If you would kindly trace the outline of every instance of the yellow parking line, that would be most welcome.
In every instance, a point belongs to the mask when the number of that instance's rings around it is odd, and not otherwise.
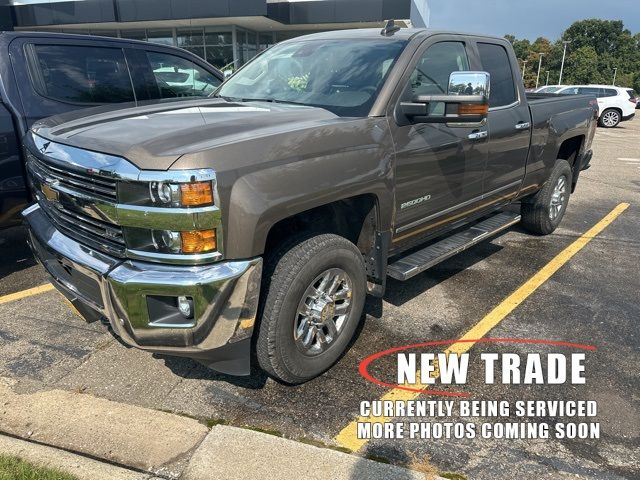
[[[18,292],[0,297],[0,304],[2,304],[10,302],[24,298],[36,295],[47,292],[54,289],[53,284],[45,284],[40,286],[32,288]]]
[[[557,255],[547,264],[510,295],[458,340],[479,339],[483,337],[544,283],[575,255],[608,226],[629,207],[629,203],[621,203],[595,225]],[[337,444],[356,452],[365,445],[367,440],[357,438],[357,423],[362,422],[388,422],[390,418],[380,417],[358,417],[344,428],[340,432],[334,439]],[[393,389],[382,395],[381,400],[406,401],[415,399],[421,393],[397,389]],[[458,342],[451,345],[445,352],[460,354],[470,350],[476,342]]]

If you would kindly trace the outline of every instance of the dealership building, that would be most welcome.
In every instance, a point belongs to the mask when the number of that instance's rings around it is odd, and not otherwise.
[[[309,33],[334,29],[380,27],[385,19],[396,19],[400,25],[427,26],[429,13],[427,0],[169,0],[14,0],[0,7],[0,29],[62,32],[128,38],[182,47],[200,56],[219,68],[240,66],[259,52],[277,42]]]

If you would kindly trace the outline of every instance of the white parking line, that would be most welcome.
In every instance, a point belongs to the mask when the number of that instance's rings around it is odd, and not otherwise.
[[[640,163],[640,159],[634,158],[628,158],[622,157],[617,159],[620,161],[631,162],[637,163]]]

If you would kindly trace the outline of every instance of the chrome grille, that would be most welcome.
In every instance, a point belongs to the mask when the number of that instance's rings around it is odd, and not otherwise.
[[[83,214],[64,208],[58,204],[54,205],[46,199],[39,195],[38,202],[43,210],[55,226],[59,230],[66,235],[106,253],[120,257],[124,257],[126,251],[122,229],[113,224],[96,220]]]
[[[62,185],[84,194],[101,198],[110,201],[115,201],[117,197],[116,187],[117,182],[106,177],[76,171],[64,170],[60,168],[42,160],[29,152],[28,156],[29,161],[32,165],[43,177],[52,179],[57,181]]]
[[[72,202],[53,201],[45,196],[42,192],[42,183],[54,183],[61,188],[66,199],[81,198],[86,203],[88,198],[100,203],[107,202],[114,203],[116,198],[116,182],[104,177],[99,177],[74,171],[70,172],[36,157],[28,151],[27,156],[27,165],[31,175],[37,200],[44,212],[52,222],[56,228],[66,235],[105,253],[119,257],[124,257],[126,252],[125,242],[123,232],[121,227],[105,219],[94,218],[83,211]]]

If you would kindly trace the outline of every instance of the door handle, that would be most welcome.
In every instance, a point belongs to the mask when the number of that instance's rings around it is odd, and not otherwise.
[[[521,122],[517,124],[516,123],[515,128],[517,130],[524,130],[529,129],[531,125],[530,122]]]
[[[478,140],[483,139],[488,137],[488,132],[486,131],[477,131],[479,132],[475,132],[468,135],[468,138],[471,140]]]

